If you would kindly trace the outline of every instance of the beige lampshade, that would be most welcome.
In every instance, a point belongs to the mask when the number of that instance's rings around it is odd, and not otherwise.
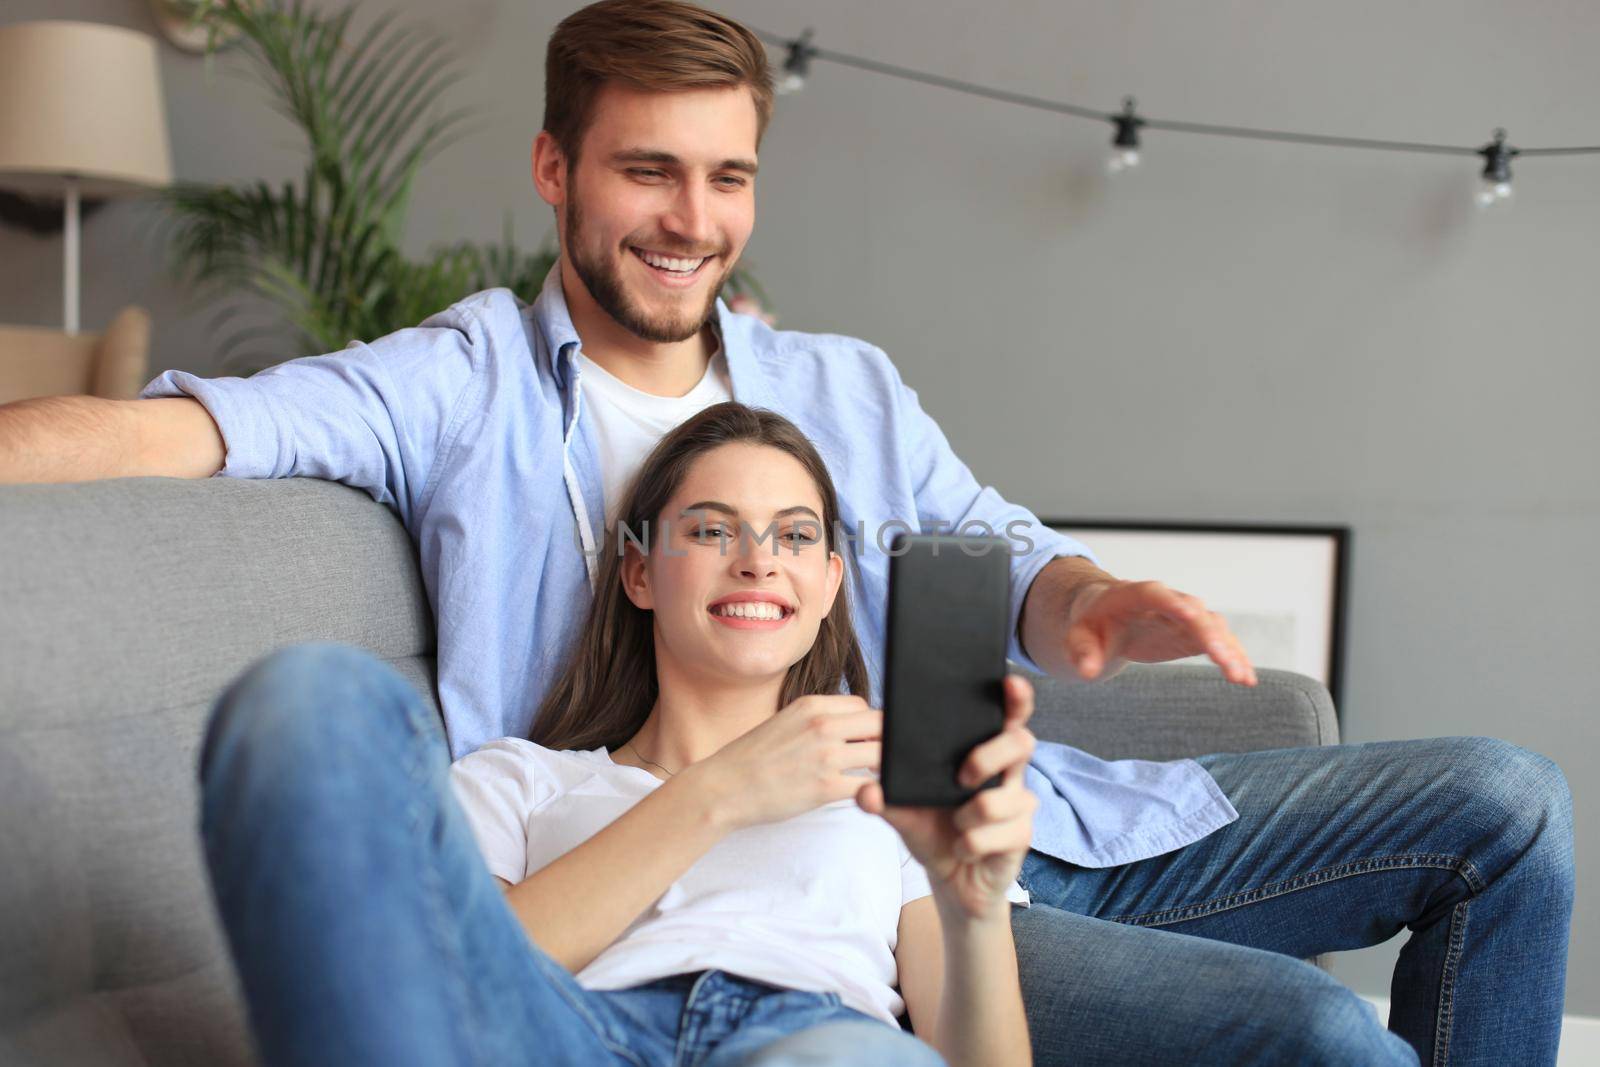
[[[0,187],[35,193],[58,190],[66,176],[77,176],[85,199],[112,197],[170,184],[172,170],[155,41],[151,36],[119,27],[72,21],[35,21],[0,27]]]

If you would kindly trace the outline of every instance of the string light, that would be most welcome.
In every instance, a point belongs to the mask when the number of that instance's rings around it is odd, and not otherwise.
[[[789,43],[789,51],[783,67],[783,72],[777,80],[775,87],[779,94],[793,94],[803,89],[809,72],[810,58],[816,51],[809,46],[814,31],[808,27],[799,38]]]
[[[1513,157],[1600,154],[1600,145],[1520,149],[1505,144],[1505,130],[1497,129],[1492,143],[1478,147],[1357,138],[1143,118],[1135,114],[1133,97],[1124,98],[1124,111],[1111,114],[1078,105],[993,88],[814,46],[810,27],[797,39],[788,39],[752,27],[756,36],[770,44],[785,46],[789,51],[775,89],[782,93],[794,93],[804,86],[813,58],[995,100],[1077,117],[1113,123],[1113,151],[1106,166],[1114,174],[1139,164],[1140,128],[1175,132],[1326,146],[1484,157],[1483,182],[1476,199],[1486,207],[1512,196],[1510,161]]]
[[[1482,184],[1477,195],[1477,201],[1481,207],[1489,207],[1501,200],[1509,199],[1513,193],[1510,159],[1519,154],[1518,150],[1505,144],[1506,132],[1503,128],[1496,128],[1492,141],[1478,151],[1486,161],[1481,175]]]
[[[1135,101],[1132,96],[1124,97],[1124,112],[1109,117],[1115,126],[1112,151],[1108,159],[1107,170],[1113,174],[1138,165],[1140,144],[1138,130],[1145,122],[1135,114]]]

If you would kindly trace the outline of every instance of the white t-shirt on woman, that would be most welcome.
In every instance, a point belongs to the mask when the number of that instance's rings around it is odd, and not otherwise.
[[[670,975],[713,968],[792,989],[838,993],[843,1004],[893,1024],[905,1008],[898,992],[894,952],[901,906],[931,892],[927,874],[889,823],[846,798],[783,821],[736,830],[723,837],[575,977],[585,989],[624,989]],[[648,770],[615,763],[604,747],[589,751],[557,751],[514,737],[490,742],[451,766],[452,789],[464,808],[491,873],[515,885],[594,835],[663,783]]]

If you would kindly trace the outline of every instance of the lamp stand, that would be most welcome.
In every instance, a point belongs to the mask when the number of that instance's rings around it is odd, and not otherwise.
[[[65,201],[63,279],[64,328],[67,335],[76,335],[79,329],[79,256],[80,234],[80,191],[77,177],[69,175],[66,180],[65,191]]]

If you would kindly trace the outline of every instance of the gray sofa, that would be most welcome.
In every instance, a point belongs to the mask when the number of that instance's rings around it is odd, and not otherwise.
[[[393,513],[357,489],[318,480],[259,481],[140,478],[74,484],[0,486],[0,1065],[217,1067],[254,1062],[241,1002],[209,896],[196,831],[196,755],[208,710],[225,685],[253,662],[280,645],[328,639],[366,648],[392,664],[435,702],[432,619],[408,534]],[[1254,691],[1226,685],[1210,667],[1137,667],[1105,685],[1068,687],[1040,679],[1035,733],[1107,756],[1170,758],[1207,752],[1334,743],[1337,730],[1328,693],[1315,680],[1266,670]]]

